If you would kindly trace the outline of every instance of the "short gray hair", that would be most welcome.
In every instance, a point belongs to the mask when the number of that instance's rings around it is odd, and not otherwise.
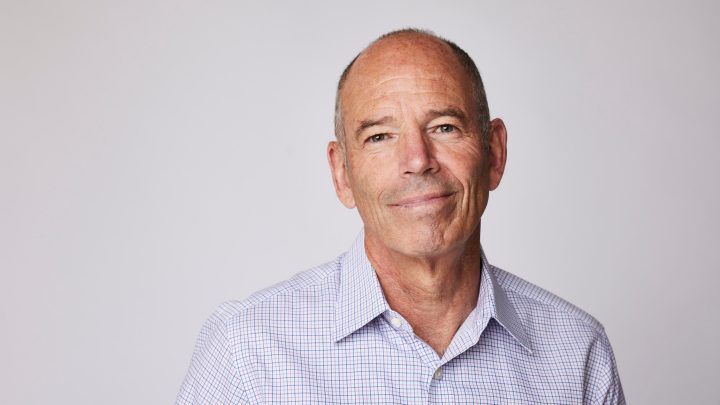
[[[340,144],[344,146],[345,134],[342,114],[341,93],[352,67],[360,56],[369,48],[376,43],[384,39],[400,35],[414,34],[427,36],[449,46],[470,79],[475,103],[478,123],[480,129],[483,146],[487,147],[490,122],[490,117],[488,103],[481,76],[477,67],[471,57],[461,48],[453,42],[439,36],[428,30],[412,28],[406,28],[387,33],[379,37],[354,57],[341,74],[337,87],[335,105],[335,135]]]

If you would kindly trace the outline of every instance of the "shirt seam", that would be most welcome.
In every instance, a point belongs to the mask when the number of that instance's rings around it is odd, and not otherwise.
[[[225,340],[231,355],[232,355],[233,371],[234,376],[238,382],[235,388],[236,392],[234,393],[237,398],[241,400],[247,400],[247,391],[243,386],[248,382],[243,380],[243,375],[240,370],[240,364],[238,352],[238,345],[236,343],[236,338],[235,334],[231,334],[231,329],[229,323],[230,318],[226,317],[223,321]]]

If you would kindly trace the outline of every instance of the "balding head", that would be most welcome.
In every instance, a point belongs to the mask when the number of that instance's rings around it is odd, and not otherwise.
[[[344,70],[339,80],[336,94],[335,113],[335,135],[340,144],[344,144],[347,129],[343,119],[343,108],[346,98],[346,85],[349,80],[353,81],[367,79],[362,76],[369,73],[366,64],[371,64],[370,69],[384,63],[390,65],[414,63],[419,64],[437,63],[454,64],[464,75],[475,107],[474,112],[476,121],[482,135],[483,146],[486,146],[490,120],[488,105],[482,80],[476,65],[467,53],[454,43],[438,36],[429,31],[414,29],[404,29],[385,34],[374,41],[356,56]]]

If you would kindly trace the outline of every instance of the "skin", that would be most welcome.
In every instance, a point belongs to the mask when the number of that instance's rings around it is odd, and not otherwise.
[[[417,336],[428,343],[441,358],[457,330],[477,304],[480,275],[480,220],[487,204],[489,192],[498,187],[504,170],[506,158],[506,129],[500,118],[491,121],[487,148],[483,147],[469,79],[448,46],[430,37],[420,34],[401,34],[377,42],[363,52],[352,68],[340,96],[345,137],[342,143],[334,141],[329,143],[327,152],[337,196],[347,208],[357,208],[365,226],[365,246],[368,257],[375,270],[389,305],[409,322]]]

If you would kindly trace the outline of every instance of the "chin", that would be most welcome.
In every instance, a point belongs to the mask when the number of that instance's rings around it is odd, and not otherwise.
[[[442,255],[452,250],[457,246],[458,238],[436,229],[419,229],[405,233],[401,240],[397,241],[398,251],[408,256],[417,257],[430,257]]]

